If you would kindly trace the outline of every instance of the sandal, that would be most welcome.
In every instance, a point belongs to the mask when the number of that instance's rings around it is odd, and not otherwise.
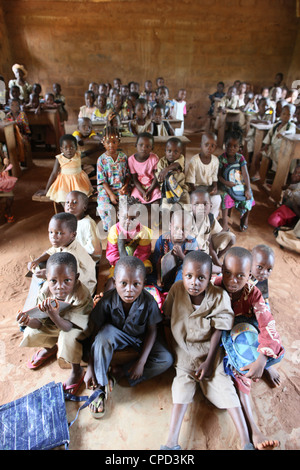
[[[111,372],[109,372],[108,375],[108,383],[107,387],[110,393],[112,392],[117,382],[117,380],[114,375],[113,376]]]
[[[248,225],[242,224],[240,226],[240,231],[243,232],[247,230],[248,229]]]
[[[66,385],[66,383],[63,383],[63,388],[64,392],[68,393],[72,395],[76,395],[77,392],[82,384],[84,379],[85,373],[84,373],[79,381],[75,384],[70,385]]]
[[[5,214],[5,216],[7,223],[13,223],[14,221],[14,216],[8,216],[8,214]]]
[[[100,389],[99,392],[99,394],[96,399],[93,400],[89,406],[89,408],[90,412],[95,419],[99,419],[103,417],[105,415],[106,409],[105,405],[106,393],[104,390]],[[103,410],[101,412],[97,411],[96,412],[91,410],[90,406],[92,405],[97,409],[99,408],[102,403]]]
[[[31,359],[27,362],[27,367],[31,369],[36,369],[46,362],[47,360],[56,355],[57,349],[56,347],[53,351],[52,351],[42,356],[38,356],[40,352],[44,348],[42,348],[38,350]]]

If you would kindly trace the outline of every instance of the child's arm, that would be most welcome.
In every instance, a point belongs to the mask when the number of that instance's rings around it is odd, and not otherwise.
[[[160,171],[157,176],[157,180],[160,182],[163,182],[167,175],[173,171],[180,171],[181,169],[181,165],[176,161],[172,163],[165,168]]]
[[[50,187],[57,177],[60,169],[60,165],[58,160],[56,158],[53,169],[48,180],[45,190],[41,190],[37,192],[41,195],[46,195]]]
[[[152,193],[156,186],[158,186],[158,182],[156,177],[154,173],[154,177],[150,186],[146,191],[147,199],[148,201],[149,199],[150,198]]]
[[[218,176],[219,181],[224,185],[230,187],[234,187],[236,184],[232,182],[225,180],[222,175],[222,171],[223,170],[219,169]]]
[[[122,195],[126,194],[127,190],[129,184],[131,179],[131,175],[129,173],[126,178],[124,184],[119,191],[120,194]]]
[[[37,270],[36,269],[40,263],[45,262],[49,259],[50,255],[46,252],[44,252],[41,256],[29,262],[27,266],[28,270],[32,271],[33,273],[35,270],[35,274],[37,277],[44,278],[46,277],[46,271],[45,269],[41,269]]]
[[[242,175],[245,183],[245,195],[247,200],[251,199],[250,181],[248,170],[246,165],[244,165],[241,167]]]
[[[18,313],[16,319],[20,326],[28,326],[33,329],[40,329],[42,325],[42,324],[38,319],[34,318],[30,318],[29,315],[21,311],[18,311]]]
[[[157,334],[157,328],[156,324],[148,326],[146,335],[144,340],[142,349],[141,354],[139,358],[133,365],[129,370],[131,380],[135,380],[141,377],[143,373],[144,367],[152,348],[156,338]]]
[[[210,195],[214,195],[216,194],[218,189],[217,184],[217,183],[215,180],[212,184],[212,190],[210,191]]]
[[[103,183],[103,187],[105,190],[110,200],[113,205],[117,205],[118,203],[118,198],[113,192],[110,187],[108,183],[104,182]]]
[[[195,372],[196,377],[200,380],[202,380],[211,376],[213,372],[213,366],[217,351],[218,351],[220,343],[221,333],[222,335],[222,330],[213,329],[213,330],[210,342],[210,347],[209,352],[205,360]]]
[[[148,201],[148,196],[146,192],[143,188],[140,182],[139,181],[136,173],[132,174],[133,183],[140,193],[145,201]]]

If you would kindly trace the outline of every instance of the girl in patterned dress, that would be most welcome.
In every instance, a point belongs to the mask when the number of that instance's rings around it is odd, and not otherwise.
[[[117,129],[109,126],[105,128],[105,134],[102,141],[106,151],[98,158],[97,165],[97,189],[98,193],[97,200],[97,211],[103,222],[103,228],[106,232],[117,221],[112,219],[114,213],[116,217],[116,212],[119,196],[128,194],[128,187],[130,180],[130,176],[127,157],[123,152],[118,149],[120,141],[119,133]]]

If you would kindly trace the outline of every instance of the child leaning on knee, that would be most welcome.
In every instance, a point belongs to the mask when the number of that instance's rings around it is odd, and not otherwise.
[[[93,294],[95,290],[97,282],[96,277],[95,262],[85,249],[76,238],[77,228],[77,220],[74,214],[62,212],[54,215],[50,220],[48,228],[49,240],[52,246],[39,257],[28,263],[28,269],[32,271],[37,278],[46,279],[46,270],[39,268],[40,263],[45,263],[51,255],[57,252],[68,252],[74,255],[76,259],[81,282],[88,288],[91,294]]]
[[[79,191],[71,191],[67,196],[65,204],[65,212],[75,215],[77,222],[77,229],[76,238],[97,264],[101,259],[102,253],[102,246],[100,238],[100,234],[95,220],[88,215],[86,213],[88,206],[89,199],[85,194]]]
[[[189,404],[192,403],[198,383],[205,397],[219,409],[227,409],[236,427],[239,432],[242,448],[253,448],[250,438],[247,432],[247,427],[236,391],[231,379],[224,371],[222,359],[222,351],[219,346],[222,331],[232,329],[234,317],[228,294],[219,287],[217,288],[210,282],[212,269],[212,262],[210,256],[200,251],[195,251],[186,255],[183,264],[183,280],[175,283],[171,288],[163,307],[165,316],[170,319],[170,324],[174,342],[176,375],[172,384],[172,394],[173,404],[170,427],[166,445],[161,446],[161,450],[181,450],[178,440],[183,420]]]
[[[36,304],[45,315],[45,318],[32,318],[25,312],[18,312],[17,320],[22,327],[27,326],[20,347],[36,347],[40,348],[27,364],[30,369],[37,369],[49,359],[56,356],[71,364],[72,368],[71,375],[63,385],[64,390],[75,395],[83,381],[84,371],[80,365],[82,357],[82,346],[80,341],[87,337],[88,321],[89,315],[93,307],[93,303],[91,295],[87,288],[80,282],[76,259],[71,253],[59,252],[49,257],[46,267],[46,280],[36,299]],[[70,305],[60,311],[58,301],[66,302]]]
[[[114,270],[115,288],[106,292],[94,308],[90,317],[92,332],[92,344],[88,366],[85,378],[87,388],[99,389],[100,393],[99,397],[90,404],[90,411],[95,418],[101,418],[105,412],[105,403],[109,387],[112,389],[113,384],[122,377],[127,377],[128,381],[131,386],[154,377],[166,371],[173,363],[172,356],[165,346],[162,340],[158,337],[157,328],[162,319],[157,303],[150,293],[144,290],[146,270],[142,261],[132,256],[126,256],[117,262]],[[114,351],[122,349],[130,345],[137,353],[137,358],[122,366],[117,364],[109,370]]]

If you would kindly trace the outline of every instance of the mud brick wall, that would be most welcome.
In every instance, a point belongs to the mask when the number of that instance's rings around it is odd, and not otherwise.
[[[120,77],[123,82],[137,81],[143,86],[145,80],[163,76],[169,88],[171,97],[175,96],[179,88],[186,87],[189,112],[187,123],[192,128],[200,128],[209,106],[208,94],[214,92],[218,81],[223,80],[227,87],[236,79],[252,83],[256,91],[263,85],[272,85],[276,72],[283,72],[290,85],[299,70],[299,32],[300,20],[296,14],[296,0],[156,0],[146,1],[56,0],[0,0],[1,70],[7,81],[13,77],[11,65],[16,62],[26,65],[28,72],[28,81],[41,83],[43,92],[50,91],[54,82],[60,82],[65,96],[71,122],[75,122],[79,108],[84,102],[84,93],[90,81],[103,82],[112,82],[115,77]]]

